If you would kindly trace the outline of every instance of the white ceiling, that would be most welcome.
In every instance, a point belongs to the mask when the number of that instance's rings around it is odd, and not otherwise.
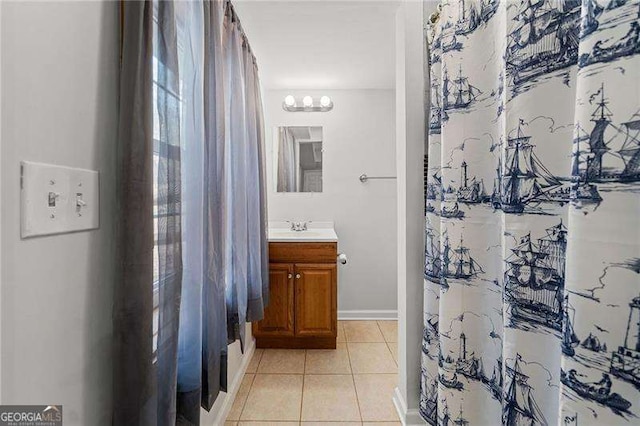
[[[395,48],[395,12],[400,1],[372,0],[331,1],[303,0],[275,1],[268,0],[234,0],[234,5],[258,62],[262,86],[266,89],[387,89],[394,88]]]

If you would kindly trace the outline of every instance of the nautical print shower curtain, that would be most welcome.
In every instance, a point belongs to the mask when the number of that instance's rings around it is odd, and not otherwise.
[[[425,3],[425,42],[428,48],[426,125],[428,136],[426,200],[424,312],[420,412],[431,425],[632,425],[640,421],[640,1],[624,0],[451,0],[441,3],[438,19],[429,19],[434,3]]]

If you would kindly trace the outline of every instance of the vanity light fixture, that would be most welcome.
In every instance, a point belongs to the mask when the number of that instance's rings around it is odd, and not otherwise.
[[[320,111],[324,112],[333,110],[334,105],[332,99],[328,96],[325,95],[320,98]]]
[[[284,99],[282,106],[285,111],[292,112],[327,112],[333,110],[333,103],[330,97],[325,95],[321,97],[317,103],[312,96],[307,95],[302,98],[302,105],[300,106],[293,95],[287,95]]]
[[[296,101],[293,95],[287,95],[284,100],[284,104],[288,107],[295,107],[296,105]]]
[[[330,97],[328,96],[322,96],[320,99],[320,103],[322,107],[326,107],[325,108],[330,106],[332,102]]]
[[[311,108],[313,105],[313,99],[312,97],[307,95],[303,99],[303,106],[306,108]]]

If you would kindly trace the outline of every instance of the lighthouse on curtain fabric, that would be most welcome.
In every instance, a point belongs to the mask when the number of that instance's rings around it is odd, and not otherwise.
[[[634,425],[640,419],[640,1],[622,0],[450,0],[441,4],[438,21],[427,20],[434,7],[425,2],[425,42],[428,54],[425,107],[428,145],[426,193],[424,312],[420,413],[430,425]]]

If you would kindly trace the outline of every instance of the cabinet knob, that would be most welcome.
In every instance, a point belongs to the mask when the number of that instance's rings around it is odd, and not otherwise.
[[[300,279],[301,275],[300,274],[296,274],[296,279]]]
[[[293,276],[290,272],[288,275],[288,279],[291,279]]]

